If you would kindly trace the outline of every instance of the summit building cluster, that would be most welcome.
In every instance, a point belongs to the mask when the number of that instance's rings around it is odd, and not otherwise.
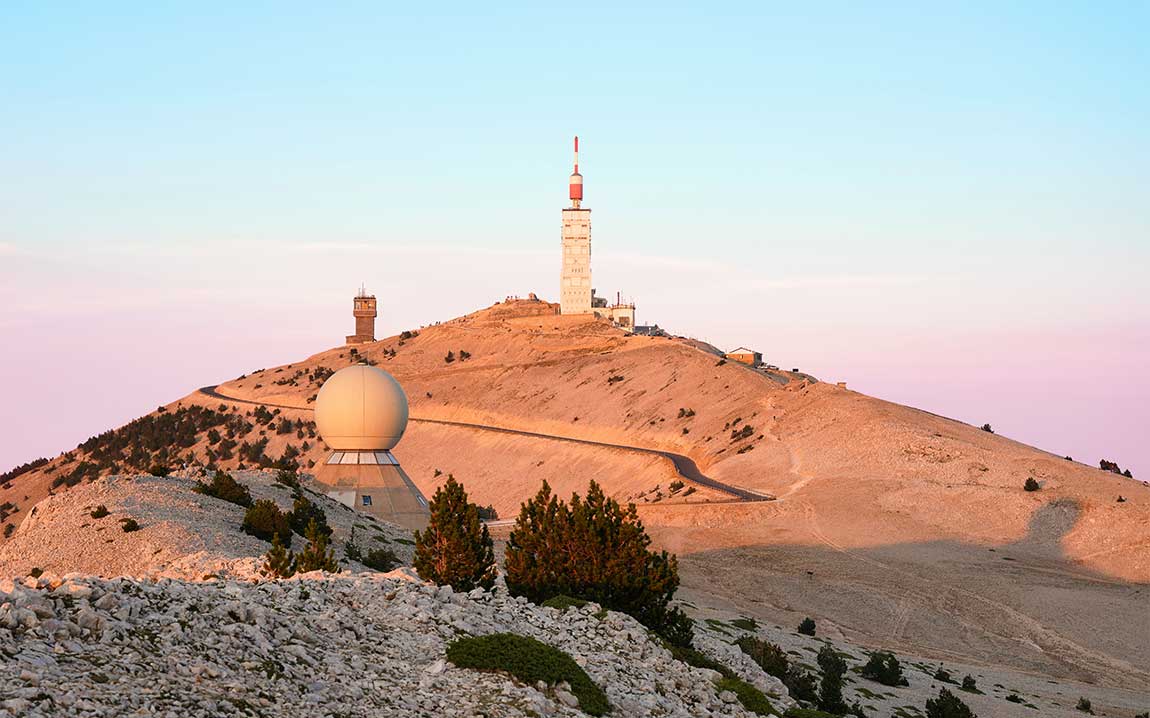
[[[607,299],[596,296],[592,283],[591,266],[591,209],[582,207],[583,193],[583,178],[579,171],[579,142],[576,136],[574,142],[574,169],[569,180],[569,195],[571,206],[562,210],[562,261],[560,285],[560,313],[564,315],[590,315],[611,320],[615,325],[627,331],[635,331],[635,303],[623,303],[618,294],[615,303],[610,305]]]

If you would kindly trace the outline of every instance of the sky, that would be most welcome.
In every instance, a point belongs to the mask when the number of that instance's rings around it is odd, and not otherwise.
[[[593,208],[594,283],[601,294],[635,299],[640,319],[724,347],[753,346],[772,363],[971,423],[1092,465],[1104,457],[1150,479],[1150,42],[1150,4],[1139,2],[737,4],[436,4],[357,2],[40,3],[11,0],[0,9],[0,365],[9,389],[0,411],[0,469],[61,451],[203,386],[331,348],[352,331],[351,298],[362,282],[381,300],[377,337],[461,315],[516,293],[557,300],[561,218],[574,134],[580,135],[586,206]]]

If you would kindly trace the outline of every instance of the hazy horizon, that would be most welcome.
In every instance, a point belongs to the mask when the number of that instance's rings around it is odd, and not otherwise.
[[[587,206],[593,210],[593,272],[600,295],[634,298],[640,319],[723,347],[754,346],[771,363],[977,425],[990,422],[998,433],[1095,466],[1103,457],[1150,479],[1150,302],[1143,284],[1150,257],[1150,118],[1148,8],[1131,4],[926,9],[898,4],[807,13],[791,7],[645,10],[444,7],[442,16],[390,13],[366,2],[331,11],[301,4],[234,7],[210,3],[191,9],[116,6],[86,12],[27,5],[0,10],[0,81],[6,89],[4,191],[0,193],[0,366],[15,385],[2,411],[0,470],[60,451],[206,385],[336,347],[352,329],[351,298],[362,282],[381,300],[377,336],[452,318],[517,293],[557,301],[560,209],[565,206],[571,135],[580,134]]]

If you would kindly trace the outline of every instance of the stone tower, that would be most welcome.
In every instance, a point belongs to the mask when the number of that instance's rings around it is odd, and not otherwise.
[[[582,179],[578,167],[578,137],[574,145],[575,150],[574,171],[570,178],[569,189],[571,207],[562,209],[562,257],[560,307],[561,314],[592,314],[592,286],[590,260],[591,254],[590,219],[590,209],[581,208],[582,197]]]
[[[356,324],[355,328],[356,333],[346,337],[346,344],[359,344],[375,341],[374,332],[375,319],[377,315],[377,304],[375,296],[366,294],[365,288],[361,288],[354,300],[353,309]]]

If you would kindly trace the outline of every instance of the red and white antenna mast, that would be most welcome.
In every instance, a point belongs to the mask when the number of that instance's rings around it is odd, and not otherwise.
[[[569,180],[569,196],[572,201],[572,208],[579,208],[583,195],[583,188],[582,177],[579,172],[578,147],[579,142],[577,136],[574,137],[574,170]]]

